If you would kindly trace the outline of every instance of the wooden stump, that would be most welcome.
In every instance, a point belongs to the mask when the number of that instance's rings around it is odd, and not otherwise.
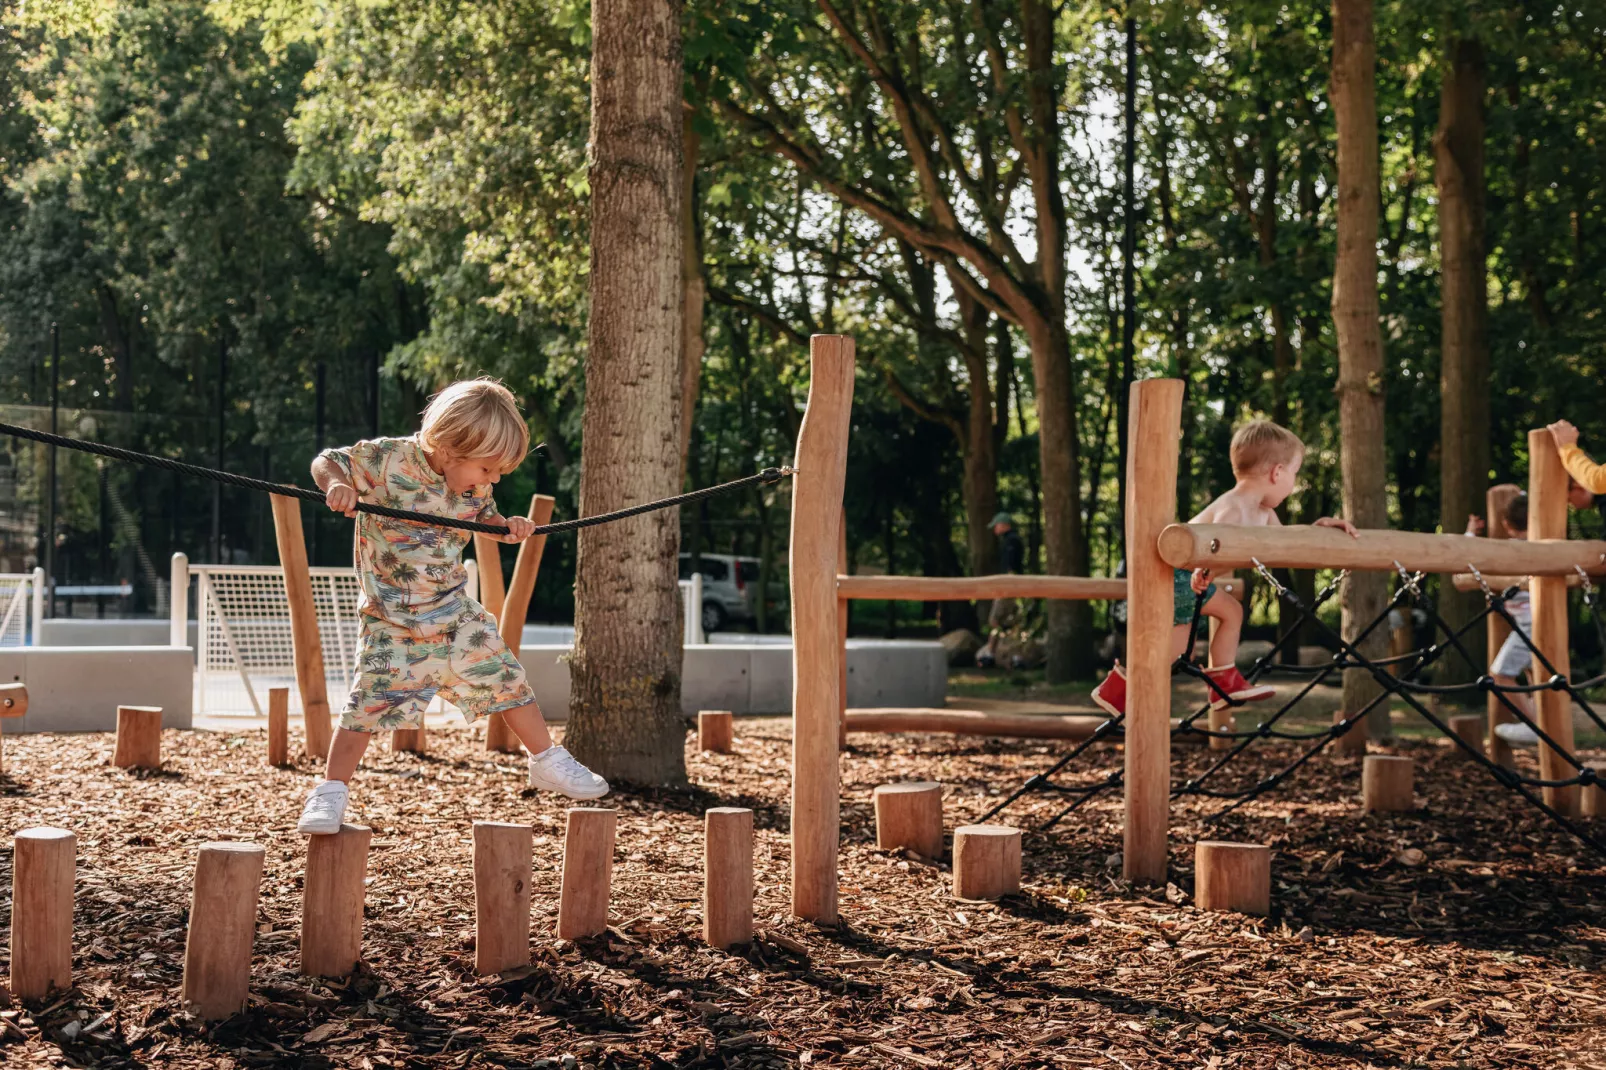
[[[1596,783],[1583,788],[1581,794],[1581,811],[1585,816],[1598,817],[1606,817],[1606,785],[1606,762],[1586,763],[1587,768],[1593,770],[1598,778]]]
[[[268,724],[267,757],[268,764],[277,767],[289,765],[288,733],[289,688],[280,687],[268,689]]]
[[[1482,753],[1485,745],[1484,734],[1486,717],[1482,715],[1458,715],[1448,718],[1447,724],[1452,734],[1462,740],[1475,752]],[[1471,760],[1470,755],[1462,748],[1452,744],[1454,750],[1463,758]]]
[[[729,711],[704,711],[698,712],[698,731],[699,751],[727,754],[732,752],[733,734],[733,714]]]
[[[1334,747],[1337,753],[1350,756],[1365,755],[1367,739],[1365,718],[1361,718],[1335,738]],[[1337,725],[1343,722],[1348,716],[1347,712],[1341,710],[1333,712],[1333,723]]]
[[[74,833],[54,827],[39,827],[19,831],[14,838],[13,881],[10,957],[10,990],[21,999],[44,999],[51,991],[71,988],[72,929],[76,844]]]
[[[490,974],[529,964],[530,909],[532,879],[533,829],[530,825],[487,822],[475,822],[473,826],[473,855],[476,918],[475,937],[475,973]]]
[[[0,684],[0,720],[25,716],[29,702],[26,686],[21,683]],[[3,755],[3,743],[0,743],[0,773],[4,770]]]
[[[350,974],[360,958],[366,865],[372,833],[369,828],[344,823],[335,835],[308,836],[307,866],[304,880],[300,971],[308,976],[343,977]]]
[[[1266,915],[1269,911],[1270,889],[1270,849],[1264,845],[1201,840],[1196,844],[1195,871],[1195,900],[1200,909],[1214,911],[1234,911],[1245,914]]]
[[[426,735],[425,727],[421,724],[418,728],[393,730],[391,737],[391,749],[393,753],[409,752],[419,754],[427,754]]]
[[[753,871],[753,813],[749,808],[710,808],[705,814],[705,840],[703,918],[703,940],[716,947],[725,948],[751,942],[753,931],[754,876]]]
[[[1413,792],[1414,762],[1411,758],[1385,755],[1368,755],[1363,761],[1362,784],[1363,806],[1365,812],[1393,812],[1408,811],[1414,808]]]
[[[873,793],[877,833],[877,846],[884,850],[911,850],[924,858],[941,859],[943,851],[942,787],[935,782],[910,782],[878,786]]]
[[[995,825],[970,825],[957,828],[954,835],[952,874],[952,894],[957,898],[975,900],[995,899],[1019,891],[1021,876],[1021,833],[1017,828]]]
[[[557,936],[571,940],[600,933],[606,929],[611,885],[612,864],[616,832],[617,811],[610,808],[570,808],[567,814]]]
[[[161,707],[119,706],[117,710],[117,729],[113,764],[120,768],[159,769],[161,764],[160,741],[162,711]]]
[[[181,1001],[194,1015],[207,1020],[226,1018],[242,1010],[247,996],[261,880],[265,854],[261,845],[233,842],[214,842],[201,845],[195,875],[184,961]]]

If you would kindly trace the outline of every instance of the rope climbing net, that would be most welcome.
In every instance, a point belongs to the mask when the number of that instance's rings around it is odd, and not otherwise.
[[[1412,573],[1395,563],[1400,582],[1385,608],[1351,640],[1346,640],[1316,613],[1339,589],[1350,574],[1342,571],[1307,605],[1257,560],[1255,570],[1293,614],[1293,622],[1245,675],[1252,683],[1268,672],[1279,652],[1310,624],[1338,651],[1329,661],[1317,666],[1278,666],[1279,670],[1306,679],[1285,702],[1251,729],[1221,729],[1200,726],[1213,704],[1209,701],[1172,727],[1173,739],[1187,735],[1230,741],[1232,745],[1196,774],[1172,786],[1171,797],[1194,796],[1224,801],[1225,805],[1205,819],[1215,821],[1281,785],[1335,740],[1346,734],[1383,703],[1400,699],[1507,788],[1604,856],[1606,843],[1545,801],[1542,789],[1595,785],[1601,776],[1555,739],[1512,695],[1562,691],[1604,733],[1606,722],[1582,692],[1606,683],[1606,674],[1576,681],[1557,671],[1507,605],[1520,588],[1495,591],[1473,567],[1485,597],[1485,609],[1456,629],[1443,620],[1423,588],[1424,573]],[[1526,726],[1572,773],[1564,777],[1539,778],[1492,761],[1480,748],[1457,735],[1424,697],[1475,693],[1491,693],[1515,722]],[[1540,668],[1538,683],[1506,685],[1486,674],[1469,683],[1436,685],[1422,682],[1419,676],[1451,651],[1478,665],[1463,643],[1464,637],[1492,616],[1503,619]],[[981,819],[984,823],[1027,794],[1048,791],[1072,800],[1040,827],[1046,831],[1096,797],[1123,784],[1121,769],[1080,783],[1060,783],[1053,778],[1098,743],[1122,735],[1124,717],[1113,717],[1044,772],[1034,775]],[[1280,727],[1281,722],[1317,687],[1336,673],[1353,669],[1367,672],[1380,688],[1373,698],[1325,728],[1303,730]],[[1431,624],[1438,641],[1421,649],[1384,658],[1370,658],[1359,649],[1393,612],[1409,604]],[[1284,766],[1249,784],[1218,788],[1220,775],[1259,740],[1276,739],[1309,744]],[[1185,652],[1172,669],[1202,681],[1219,701],[1235,708],[1245,704],[1229,697]],[[1579,568],[1584,603],[1606,649],[1606,630],[1590,578]],[[1198,629],[1202,601],[1196,600],[1189,642]]]

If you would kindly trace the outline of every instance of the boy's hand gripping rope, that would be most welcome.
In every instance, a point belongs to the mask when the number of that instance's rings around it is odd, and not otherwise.
[[[202,478],[228,485],[324,504],[326,496],[320,491],[248,477],[95,442],[74,439],[0,422],[0,434]],[[726,483],[608,513],[536,526],[530,536],[558,534],[698,501],[757,484],[772,484],[798,473],[793,467],[772,468]],[[507,526],[391,508],[372,503],[358,502],[355,507],[357,511],[399,520],[498,535],[511,533]]]

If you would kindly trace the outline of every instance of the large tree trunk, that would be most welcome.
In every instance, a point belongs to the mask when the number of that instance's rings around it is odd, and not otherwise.
[[[1088,575],[1089,569],[1088,550],[1080,514],[1080,462],[1067,333],[1062,322],[1050,322],[1029,333],[1036,386],[1045,549],[1047,573],[1059,575]],[[1048,601],[1047,606],[1046,677],[1051,684],[1088,676],[1094,664],[1090,608],[1087,602]]]
[[[1383,366],[1377,282],[1379,171],[1375,76],[1375,49],[1372,0],[1333,0],[1334,39],[1330,90],[1337,124],[1337,240],[1332,305],[1339,350],[1338,391],[1340,411],[1342,496],[1345,515],[1360,528],[1386,527]],[[1343,592],[1343,635],[1352,639],[1380,613],[1387,601],[1387,576],[1379,572],[1353,572]],[[1359,710],[1379,692],[1376,684],[1364,670],[1349,670],[1344,677],[1344,709]],[[1360,648],[1369,658],[1387,655],[1388,629],[1377,628]],[[1389,728],[1387,704],[1381,704],[1368,721],[1369,735],[1387,735]]]
[[[1438,129],[1435,138],[1435,176],[1441,244],[1441,355],[1440,524],[1445,534],[1463,531],[1469,514],[1483,511],[1490,460],[1489,362],[1486,333],[1487,308],[1484,204],[1485,70],[1482,46],[1475,40],[1457,37],[1447,44]],[[1475,592],[1458,592],[1448,583],[1440,584],[1439,606],[1447,624],[1458,629],[1477,615],[1480,598]],[[1441,662],[1441,680],[1472,680],[1482,669],[1453,652]],[[1464,639],[1469,649],[1482,650],[1481,629],[1476,629]]]
[[[680,485],[681,346],[683,329],[681,48],[678,5],[662,0],[593,0],[591,167],[592,204],[589,337],[580,485],[580,512],[588,515],[673,495]],[[576,632],[571,668],[570,722],[565,742],[578,758],[605,776],[644,785],[685,782],[681,705],[681,603],[677,583],[678,515],[667,509],[580,532],[576,570]]]
[[[682,267],[684,318],[680,356],[681,380],[681,398],[680,437],[681,471],[684,476],[699,391],[701,367],[705,348],[704,330],[705,281],[702,274],[697,211],[696,183],[701,137],[695,127],[696,112],[688,106],[682,109],[682,199],[680,211],[682,239]]]

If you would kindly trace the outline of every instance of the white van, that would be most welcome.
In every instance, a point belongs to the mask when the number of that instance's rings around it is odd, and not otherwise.
[[[757,591],[760,563],[758,558],[709,553],[700,554],[700,571],[703,577],[703,594],[702,623],[705,634],[720,631],[731,622],[750,623],[756,618]],[[785,574],[772,574],[768,592],[771,602],[784,601],[785,587]],[[691,554],[679,554],[679,579],[690,580],[692,573]]]

